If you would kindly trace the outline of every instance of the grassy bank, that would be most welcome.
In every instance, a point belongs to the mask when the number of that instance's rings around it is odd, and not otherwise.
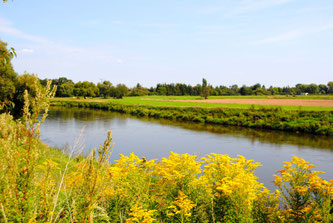
[[[246,127],[267,129],[271,129],[287,131],[301,132],[324,135],[333,135],[333,111],[315,111],[293,110],[285,110],[280,107],[269,108],[263,107],[250,107],[249,109],[235,108],[212,108],[190,107],[159,106],[131,104],[125,104],[117,102],[102,100],[92,100],[88,101],[76,100],[71,99],[67,100],[63,99],[59,100],[55,99],[52,103],[53,105],[62,106],[66,106],[81,107],[106,110],[129,114],[142,117],[149,117],[176,120],[226,125],[242,126]]]

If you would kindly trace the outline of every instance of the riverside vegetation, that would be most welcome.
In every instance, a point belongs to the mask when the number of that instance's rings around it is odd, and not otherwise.
[[[91,101],[87,102],[66,99],[62,100],[56,100],[51,103],[54,105],[61,106],[93,108],[119,112],[144,117],[149,117],[187,121],[206,123],[228,125],[241,126],[255,128],[271,129],[288,131],[301,132],[333,136],[333,111],[315,111],[293,110],[285,110],[280,107],[263,107],[246,109],[218,108],[182,107],[166,106],[157,106],[129,104],[125,104],[114,102],[97,102]]]
[[[39,127],[46,118],[49,105],[49,99],[54,95],[55,89],[51,90],[50,81],[44,89],[35,81],[35,98],[29,97],[26,90],[24,94],[25,103],[23,118],[15,120],[7,113],[0,114],[0,222],[171,222],[333,222],[333,181],[325,181],[319,176],[323,172],[313,170],[314,166],[300,158],[294,156],[290,162],[285,162],[281,170],[276,173],[274,183],[278,190],[271,192],[258,182],[255,172],[260,164],[240,156],[232,158],[227,155],[210,154],[201,159],[193,155],[171,153],[170,156],[159,161],[140,158],[132,154],[128,156],[121,155],[119,160],[109,163],[113,148],[110,130],[105,141],[99,148],[92,149],[88,157],[79,156],[80,149],[79,142],[66,154],[42,144],[39,140]]]

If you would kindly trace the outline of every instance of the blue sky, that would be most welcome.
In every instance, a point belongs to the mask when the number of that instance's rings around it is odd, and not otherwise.
[[[109,79],[113,84],[122,83],[132,87],[139,82],[145,86],[152,86],[158,83],[173,83],[177,82],[193,84],[201,83],[203,76],[213,85],[252,84],[258,83],[277,86],[294,85],[298,83],[326,83],[333,80],[333,0],[327,0],[193,0],[117,0],[88,1],[84,0],[57,1],[43,0],[13,0],[4,4],[0,2],[0,38],[16,49],[18,56],[13,62],[15,70],[19,73],[26,71],[38,74],[40,78],[54,78],[65,76],[75,81],[86,80],[96,82]]]

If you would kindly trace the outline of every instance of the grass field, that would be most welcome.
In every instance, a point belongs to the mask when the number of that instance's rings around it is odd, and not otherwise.
[[[316,111],[333,111],[333,107],[325,107],[303,106],[282,106],[262,105],[240,104],[209,103],[201,102],[203,98],[199,96],[144,96],[140,97],[125,97],[122,99],[108,99],[98,98],[90,99],[56,98],[52,100],[59,101],[78,101],[91,102],[89,101],[98,102],[113,102],[122,104],[135,105],[165,106],[182,107],[191,107],[214,108],[238,108],[245,109],[254,107],[257,108],[273,108],[280,107],[284,110],[293,110]],[[295,97],[279,96],[212,96],[208,99],[267,99],[271,98],[280,99],[320,99],[333,100],[333,96],[328,96],[299,96]],[[169,101],[167,100],[198,100],[198,102]]]

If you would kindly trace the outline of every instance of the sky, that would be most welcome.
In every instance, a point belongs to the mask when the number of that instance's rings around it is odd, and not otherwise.
[[[269,86],[293,86],[298,83],[326,84],[333,79],[333,0],[163,0],[101,0],[97,1],[77,0],[10,0],[6,3],[0,3],[0,39],[8,43],[10,47],[14,47],[18,55],[12,62],[17,73],[21,74],[25,71],[37,74],[41,79],[50,78],[67,77],[75,82],[87,80],[96,83],[107,79],[115,84],[123,83],[131,87],[139,83],[147,87],[154,86],[158,83],[174,83],[199,84],[204,77],[212,85],[251,85],[259,83]]]

